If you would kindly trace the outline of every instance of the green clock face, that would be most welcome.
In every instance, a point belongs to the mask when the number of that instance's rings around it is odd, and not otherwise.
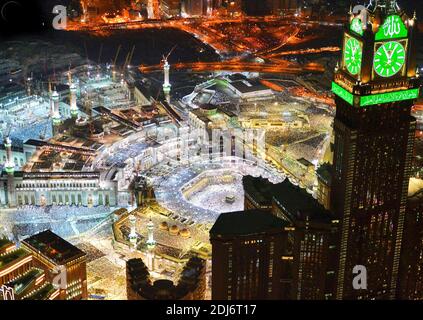
[[[404,65],[405,61],[405,51],[404,46],[400,43],[395,41],[391,41],[384,44],[380,46],[376,52],[374,60],[374,69],[377,74],[382,77],[391,77],[397,74],[401,70]]]
[[[352,75],[356,75],[360,72],[362,63],[362,44],[357,39],[353,38],[349,38],[346,42],[345,46],[344,55],[344,63],[347,69]]]

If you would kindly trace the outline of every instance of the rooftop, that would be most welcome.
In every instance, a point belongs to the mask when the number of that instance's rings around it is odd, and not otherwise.
[[[274,200],[286,210],[293,220],[303,220],[307,217],[316,222],[330,222],[332,219],[332,214],[321,205],[304,189],[294,185],[287,179],[285,181],[275,186],[273,193]]]
[[[23,244],[29,247],[34,249],[43,255],[47,257],[56,263],[62,265],[70,261],[77,259],[86,255],[85,253],[65,240],[49,230],[47,230],[42,232],[23,240]]]
[[[228,213],[224,213],[220,215],[211,229],[210,234],[211,237],[230,235],[248,235],[264,233],[269,231],[286,227],[288,223],[268,212],[259,210],[251,210],[247,211],[244,211]]]
[[[243,186],[246,194],[254,198],[254,201],[262,205],[270,206],[272,201],[272,194],[273,184],[269,183],[268,184],[268,180],[260,177],[259,178],[255,178],[251,176],[243,176]]]
[[[249,176],[243,177],[244,190],[248,194],[261,204],[265,204],[269,203],[273,200],[277,202],[290,215],[290,219],[294,220],[302,220],[308,217],[315,221],[330,222],[332,217],[330,212],[321,205],[304,189],[294,185],[287,179],[281,183],[277,184],[273,184],[266,179],[260,178],[256,178]]]
[[[269,88],[263,85],[258,81],[257,80],[251,81],[253,80],[245,81],[247,80],[243,80],[239,81],[235,81],[230,84],[236,89],[242,93],[248,93],[260,91],[265,91],[270,90]]]

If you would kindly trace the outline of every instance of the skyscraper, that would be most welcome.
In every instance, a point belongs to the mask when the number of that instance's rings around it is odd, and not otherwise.
[[[334,299],[337,253],[337,238],[339,221],[333,218],[332,214],[321,205],[306,190],[294,185],[287,178],[283,183],[273,184],[266,179],[247,176],[242,179],[245,192],[245,203],[247,208],[254,208],[269,212],[286,222],[289,226],[284,229],[287,234],[285,248],[282,258],[282,263],[288,265],[284,270],[290,270],[282,278],[282,287],[285,293],[281,298],[297,300],[311,300]]]
[[[0,238],[0,300],[4,299],[11,300],[78,300],[87,298],[86,261],[86,254],[52,232],[48,230],[32,236],[22,241],[20,247],[5,238]]]
[[[401,257],[400,266],[399,285],[397,298],[403,300],[423,300],[423,213],[423,190],[419,190],[416,194],[411,194],[407,202],[407,208],[405,220],[405,229]]]
[[[61,275],[61,280],[57,282],[60,286],[59,299],[73,300],[88,299],[87,284],[86,254],[82,251],[54,233],[50,230],[46,230],[23,240],[21,244],[23,249],[31,253],[35,259],[34,266],[46,271],[46,279],[53,283],[57,275]]]
[[[290,262],[282,259],[287,249],[287,233],[285,229],[289,223],[265,211],[255,210],[221,214],[210,231],[210,237],[213,252],[212,259],[212,300],[246,300],[263,299],[274,300],[285,298],[284,293],[289,287],[288,283],[284,289],[283,275],[288,273],[286,269]]]
[[[416,121],[410,115],[411,108],[420,91],[420,80],[416,70],[415,48],[416,18],[410,18],[402,12],[395,1],[381,0],[373,3],[359,15],[351,14],[350,22],[344,34],[342,60],[337,68],[332,86],[335,96],[337,109],[334,125],[335,143],[331,201],[332,211],[342,220],[339,265],[337,284],[337,299],[393,299],[396,294],[401,248],[402,244],[408,187],[413,149]],[[367,273],[367,290],[354,290],[353,285],[353,268],[358,265],[365,266]]]

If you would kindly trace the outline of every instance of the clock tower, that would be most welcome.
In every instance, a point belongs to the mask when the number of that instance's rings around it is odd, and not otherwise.
[[[350,13],[350,20],[344,31],[342,56],[337,66],[332,87],[335,97],[337,109],[334,125],[335,143],[331,200],[332,210],[341,220],[341,229],[336,299],[395,299],[407,196],[414,142],[416,122],[411,116],[411,108],[420,93],[420,80],[416,62],[416,43],[415,39],[417,28],[416,16],[410,18],[401,10],[395,0],[373,1],[359,13]],[[365,266],[367,273],[367,288],[354,288],[353,281],[357,275],[353,272],[355,266]]]

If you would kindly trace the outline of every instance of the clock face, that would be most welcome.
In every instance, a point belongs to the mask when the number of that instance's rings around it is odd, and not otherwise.
[[[360,72],[362,63],[362,46],[361,42],[354,38],[349,38],[346,42],[345,46],[344,55],[344,64],[346,68],[352,75],[356,75]]]
[[[401,70],[405,63],[405,51],[404,46],[400,43],[395,41],[391,41],[384,44],[380,46],[376,52],[374,60],[374,69],[377,74],[382,77],[391,77],[397,74]]]

